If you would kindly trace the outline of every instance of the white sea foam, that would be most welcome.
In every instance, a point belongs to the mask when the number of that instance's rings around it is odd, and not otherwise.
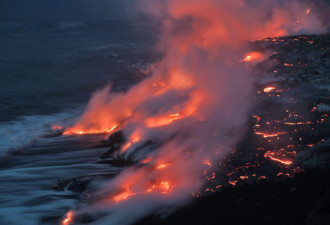
[[[54,131],[51,126],[55,124],[63,124],[73,116],[68,113],[59,113],[61,114],[43,115],[39,115],[27,116],[21,117],[13,121],[0,123],[0,155],[8,152],[22,149],[29,146],[36,140],[41,137],[45,135],[54,134]]]

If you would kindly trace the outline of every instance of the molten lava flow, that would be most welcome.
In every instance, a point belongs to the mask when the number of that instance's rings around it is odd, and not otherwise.
[[[70,128],[64,131],[63,134],[64,135],[77,135],[92,134],[109,133],[111,133],[117,129],[118,125],[114,125],[110,128],[96,129],[89,129],[83,130],[75,128]]]
[[[114,196],[113,199],[114,201],[119,202],[127,199],[132,196],[136,195],[138,193],[134,193],[132,190],[129,190],[125,191]]]
[[[183,117],[178,113],[174,114],[173,114],[166,116],[162,116],[153,118],[149,118],[144,122],[146,122],[146,126],[150,128],[165,126],[170,124],[177,120],[181,119]]]
[[[158,170],[166,168],[172,164],[161,163],[163,164],[160,164],[154,168]]]
[[[287,132],[283,132],[271,133],[259,132],[255,132],[255,134],[263,136],[263,138],[278,137],[280,135],[287,134]]]
[[[212,165],[210,161],[208,160],[204,160],[203,164],[211,167]]]
[[[137,131],[135,132],[129,137],[129,142],[128,140],[124,146],[123,144],[122,150],[125,151],[129,148],[134,144],[139,142],[141,138],[141,136],[140,132]]]
[[[102,210],[108,209],[109,213],[98,224],[116,224],[127,225],[155,210],[170,205],[181,204],[191,198],[191,194],[203,187],[203,173],[210,180],[215,181],[217,173],[210,170],[230,152],[243,135],[246,117],[251,105],[253,82],[252,73],[249,69],[251,63],[240,62],[259,62],[265,57],[262,53],[252,52],[239,62],[243,52],[246,52],[246,42],[288,34],[302,30],[307,19],[303,20],[306,7],[302,10],[287,3],[275,4],[271,0],[255,1],[252,5],[245,1],[221,0],[172,0],[160,1],[140,0],[145,3],[141,8],[153,18],[159,18],[163,21],[162,26],[163,30],[159,42],[159,49],[164,51],[162,60],[153,65],[150,71],[152,74],[125,92],[119,93],[111,93],[108,86],[94,95],[77,123],[65,130],[63,135],[97,133],[111,133],[120,127],[127,141],[122,148],[109,157],[116,156],[136,162],[142,162],[137,165],[123,169],[118,175],[104,184],[98,199],[90,203],[92,210],[98,207]],[[276,132],[277,133],[254,132],[266,138],[277,137],[287,132]],[[235,177],[229,184],[235,185],[244,178]],[[292,25],[296,20],[301,20],[300,24]],[[133,148],[133,144],[141,146],[140,148]],[[280,42],[280,38],[275,38],[274,42]],[[255,118],[261,123],[260,117]]]
[[[255,62],[262,61],[264,59],[264,55],[262,53],[258,52],[251,52],[247,54],[244,59],[241,60],[241,62],[250,62],[257,61]]]
[[[276,89],[276,87],[266,87],[266,89],[265,87],[263,91],[266,93],[268,93]]]
[[[163,181],[161,182],[160,182],[156,184],[150,185],[152,186],[147,189],[147,192],[152,192],[157,191],[163,193],[161,194],[166,194],[172,191],[173,188],[168,181]]]
[[[291,160],[283,159],[278,158],[274,156],[274,153],[268,152],[266,153],[265,153],[264,157],[268,158],[276,162],[278,162],[282,164],[288,165],[292,165],[293,162]]]
[[[73,215],[73,211],[70,210],[66,215],[65,219],[62,221],[62,225],[68,225],[72,223],[74,214]]]
[[[159,192],[162,194],[166,194],[172,191],[174,187],[174,186],[169,184],[171,183],[167,181],[162,181],[158,182],[153,182],[152,184],[150,183],[145,185],[146,188],[145,191],[135,192],[132,191],[134,190],[128,189],[125,191],[121,192],[118,194],[114,195],[112,199],[116,202],[121,202],[128,199],[133,196],[138,195],[142,195],[148,193],[155,192]]]

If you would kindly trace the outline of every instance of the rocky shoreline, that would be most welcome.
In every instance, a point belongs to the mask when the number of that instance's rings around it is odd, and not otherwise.
[[[328,115],[330,107],[330,63],[329,58],[330,34],[318,35],[300,36],[277,38],[268,38],[251,44],[251,50],[261,52],[270,57],[254,66],[255,86],[257,91],[255,99],[256,103],[249,116],[249,130],[243,140],[231,151],[231,155],[215,166],[206,166],[205,185],[194,195],[196,201],[169,216],[164,212],[148,217],[136,225],[167,224],[205,224],[209,225],[218,224],[297,224],[316,225],[327,224],[330,218],[330,159],[329,124]],[[119,131],[111,135],[108,140],[101,143],[94,148],[109,148],[100,157],[99,163],[114,167],[123,168],[136,164],[135,160],[115,154],[125,142],[123,133]],[[80,177],[69,179],[60,179],[54,189],[58,191],[69,190],[77,194],[78,199],[88,193],[88,184],[93,181],[94,177]],[[155,143],[146,143],[142,146],[151,146]],[[97,178],[107,178],[106,174]]]

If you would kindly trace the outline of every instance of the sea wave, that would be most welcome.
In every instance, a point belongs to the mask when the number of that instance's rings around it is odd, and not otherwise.
[[[48,115],[36,115],[20,117],[14,121],[4,122],[0,123],[0,155],[19,150],[21,150],[31,145],[35,141],[39,138],[48,135],[54,135],[60,131],[52,129],[52,125],[62,125],[70,123],[71,118],[75,117],[78,112],[72,112],[70,113],[63,113]]]

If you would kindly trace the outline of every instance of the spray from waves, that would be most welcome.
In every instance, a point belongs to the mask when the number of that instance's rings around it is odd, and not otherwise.
[[[77,134],[107,132],[111,133],[118,129],[122,129],[127,143],[121,147],[120,154],[124,157],[134,159],[139,165],[126,169],[114,179],[102,184],[92,203],[75,211],[76,214],[87,212],[95,214],[95,224],[130,224],[148,214],[169,206],[178,206],[185,203],[191,198],[191,194],[203,185],[200,178],[203,174],[205,164],[211,164],[227,155],[226,149],[232,148],[245,131],[246,114],[249,108],[252,86],[252,77],[249,71],[249,60],[244,60],[246,49],[246,42],[269,37],[310,32],[314,33],[323,31],[321,24],[308,6],[296,1],[283,1],[225,0],[221,1],[211,0],[166,0],[162,1],[139,1],[142,11],[162,20],[163,32],[159,46],[165,53],[164,59],[152,68],[153,76],[145,80],[125,93],[111,94],[109,86],[93,96],[86,110],[75,125],[67,129],[63,134]]]
[[[63,122],[68,119],[72,118],[81,111],[77,111],[69,113],[62,113],[50,115],[42,115],[24,116],[12,121],[0,123],[0,156],[9,153],[7,152],[17,151],[25,148],[31,145],[35,141],[39,138],[46,135],[52,135],[58,133],[59,127],[51,126],[54,124]]]

